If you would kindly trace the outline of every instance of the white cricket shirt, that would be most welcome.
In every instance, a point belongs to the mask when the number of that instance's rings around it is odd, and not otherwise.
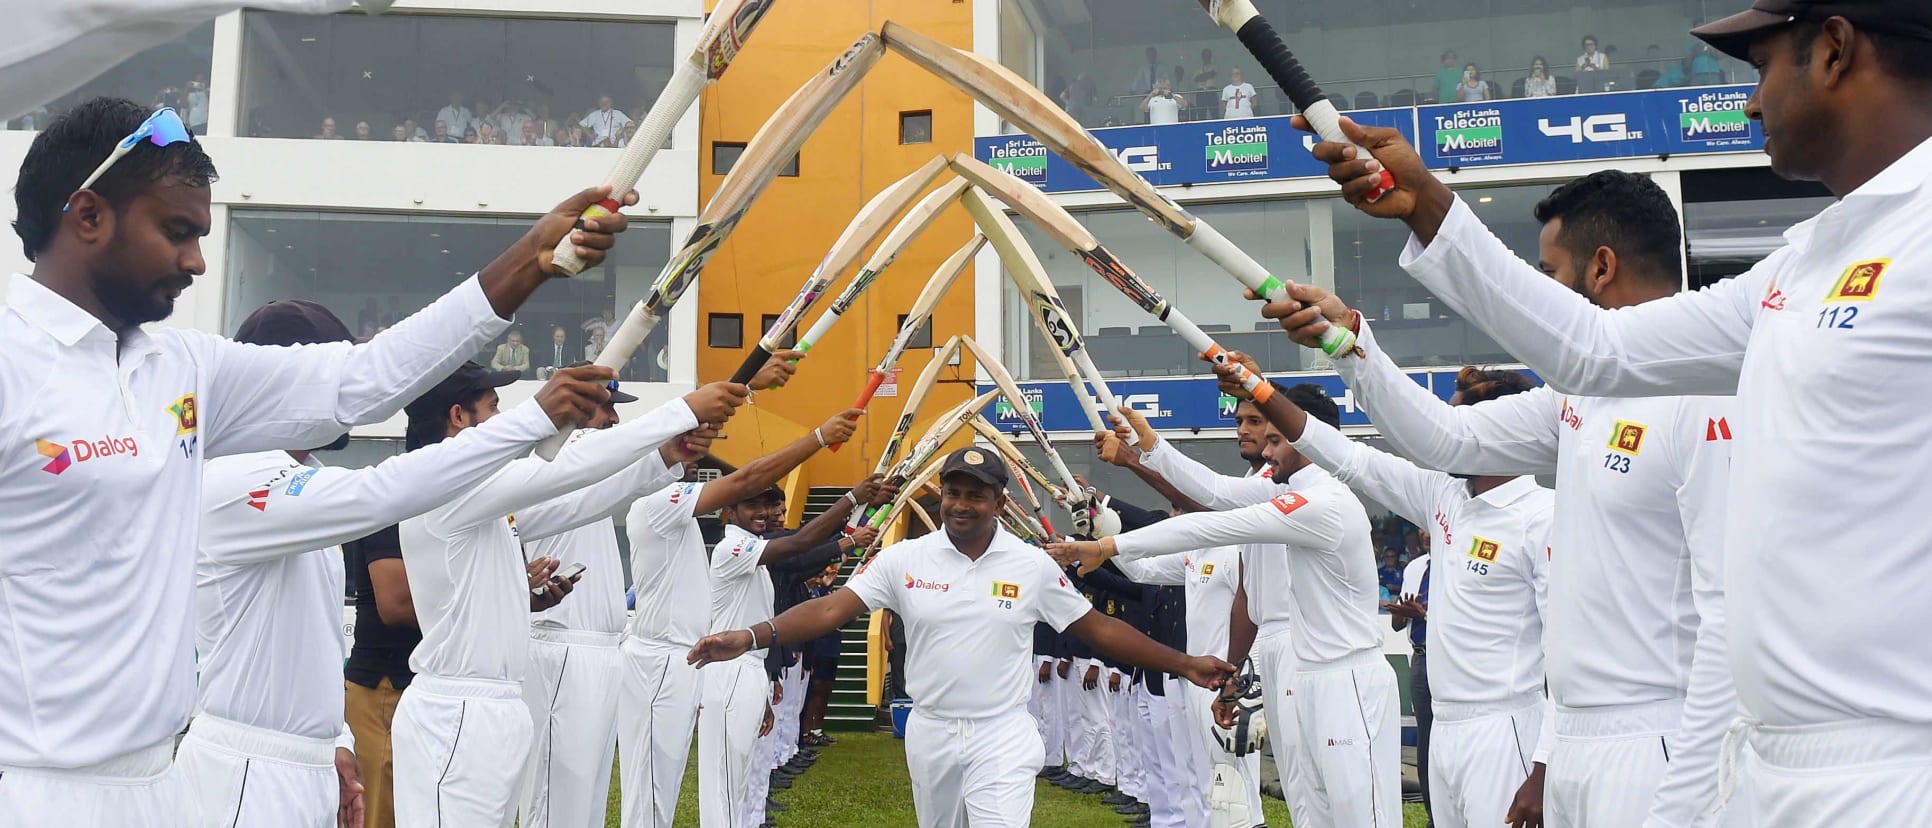
[[[1117,565],[1132,579],[1140,583],[1183,587],[1186,606],[1187,651],[1194,654],[1213,654],[1225,657],[1229,644],[1232,606],[1240,576],[1240,548],[1231,546],[1219,546],[1206,549],[1128,561],[1116,561]]]
[[[1525,475],[1473,497],[1469,481],[1431,470],[1349,439],[1323,422],[1309,418],[1296,450],[1366,497],[1383,504],[1416,525],[1429,527],[1434,564],[1427,604],[1428,679],[1432,698],[1451,703],[1500,703],[1545,690],[1543,617],[1547,613],[1550,530],[1556,495]],[[1405,574],[1404,592],[1411,591]]]
[[[1286,567],[1291,573],[1295,652],[1303,664],[1327,663],[1361,652],[1380,650],[1382,638],[1378,623],[1379,587],[1366,512],[1350,489],[1318,466],[1308,465],[1288,478],[1281,493],[1263,503],[1223,512],[1182,515],[1114,537],[1119,558],[1125,560],[1229,544],[1286,543]],[[1258,592],[1250,580],[1248,593],[1251,606]],[[1244,571],[1255,558],[1243,557]]]
[[[1406,377],[1379,348],[1365,323],[1361,340],[1365,357],[1336,360],[1338,370],[1393,448],[1425,467],[1467,474],[1555,474],[1558,492],[1552,522],[1549,610],[1545,630],[1549,691],[1560,709],[1584,709],[1686,699],[1683,730],[1674,740],[1671,779],[1705,779],[1714,797],[1717,751],[1736,702],[1725,667],[1721,546],[1732,435],[1744,433],[1731,399],[1716,397],[1605,398],[1565,396],[1547,386],[1471,406],[1451,407]],[[1707,761],[1709,774],[1694,770]]]
[[[573,439],[551,463],[534,456],[518,460],[446,505],[402,523],[399,532],[407,575],[423,639],[409,657],[413,671],[438,677],[521,682],[529,646],[530,590],[522,545],[604,519],[622,504],[680,474],[682,466],[667,469],[657,447],[698,424],[685,401],[676,398],[638,419]]]
[[[1150,124],[1171,124],[1179,122],[1179,114],[1180,108],[1179,101],[1173,97],[1153,97],[1148,100],[1147,107]]]
[[[0,767],[78,767],[151,746],[178,733],[193,710],[196,688],[194,653],[194,577],[203,463],[207,457],[328,444],[353,425],[383,420],[501,332],[509,324],[497,317],[474,279],[366,344],[271,348],[245,345],[192,330],[158,328],[117,337],[90,315],[26,276],[14,275],[0,317],[0,421],[0,555],[0,649],[0,760]]]
[[[525,544],[528,558],[549,557],[561,562],[560,571],[580,562],[587,567],[567,598],[555,606],[531,616],[532,626],[591,632],[617,634],[623,632],[626,622],[623,564],[617,541],[614,519],[606,517],[590,524]]]
[[[323,466],[313,455],[305,465],[281,450],[217,458],[206,463],[201,490],[202,522],[196,572],[196,644],[200,676],[199,709],[218,717],[272,731],[314,738],[333,738],[343,719],[341,620],[345,569],[339,545],[426,510],[482,481],[556,430],[550,419],[535,402],[527,402],[451,439],[361,470]]]
[[[1141,462],[1144,467],[1159,474],[1196,502],[1210,509],[1221,511],[1236,509],[1264,502],[1288,490],[1272,478],[1273,466],[1267,466],[1244,477],[1222,475],[1163,441],[1142,453]],[[1264,632],[1288,629],[1294,620],[1293,576],[1286,549],[1279,541],[1238,545],[1241,562],[1242,584],[1247,589],[1249,618],[1259,627],[1269,627]]]
[[[1060,632],[1094,610],[1043,550],[1029,545],[1002,528],[997,530],[988,550],[975,562],[956,550],[945,529],[885,548],[846,584],[871,610],[890,609],[904,620],[907,638],[907,689],[920,713],[940,719],[979,719],[1025,710],[1036,678],[1032,656],[1034,624],[1044,622]]]
[[[689,482],[672,484],[637,500],[628,513],[626,525],[631,543],[631,579],[635,589],[635,608],[627,632],[629,637],[662,645],[688,649],[711,631],[711,571],[695,509],[704,483]]]
[[[725,523],[723,538],[711,550],[710,565],[711,597],[711,625],[715,631],[747,628],[756,623],[769,620],[774,616],[774,587],[766,568],[758,563],[766,541],[735,524]]]
[[[1932,263],[1932,143],[1928,140],[1829,208],[1785,232],[1786,245],[1744,274],[1704,289],[1611,312],[1600,311],[1513,258],[1460,203],[1427,251],[1413,243],[1403,258],[1411,273],[1557,386],[1580,394],[1737,394],[1734,465],[1728,489],[1732,509],[1723,532],[1732,667],[1742,708],[1770,725],[1791,726],[1874,718],[1932,724],[1932,640],[1911,633],[1932,625],[1923,587],[1932,568],[1932,489],[1923,479],[1932,461],[1932,419],[1924,416],[1932,391],[1919,382],[1932,360],[1927,311],[1932,305],[1932,283],[1919,277]]]

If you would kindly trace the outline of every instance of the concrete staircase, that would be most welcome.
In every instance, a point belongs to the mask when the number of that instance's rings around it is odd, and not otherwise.
[[[876,729],[880,720],[878,713],[866,700],[866,637],[870,616],[863,615],[842,631],[842,643],[838,676],[826,716],[827,730],[850,731],[867,731]],[[830,508],[847,492],[848,487],[813,487],[809,490],[802,525]],[[857,560],[847,559],[842,566],[841,582],[852,575]]]

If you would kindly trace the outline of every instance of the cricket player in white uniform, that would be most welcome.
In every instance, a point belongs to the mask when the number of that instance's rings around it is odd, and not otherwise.
[[[1033,623],[1042,621],[1072,633],[1119,660],[1183,675],[1203,686],[1218,686],[1234,669],[1219,658],[1183,655],[1093,611],[1049,556],[998,527],[997,517],[1005,505],[1006,465],[991,451],[967,447],[950,454],[940,470],[942,530],[886,548],[836,593],[797,606],[778,617],[708,636],[689,652],[692,664],[718,664],[782,640],[805,641],[832,632],[870,609],[889,608],[903,617],[907,628],[909,690],[916,704],[907,729],[906,750],[918,823],[925,828],[1025,826],[1030,823],[1036,773],[1044,753],[1039,734],[1027,711]]]
[[[724,510],[725,534],[709,555],[710,621],[713,628],[741,628],[772,617],[775,595],[766,564],[798,555],[831,538],[844,524],[857,500],[870,501],[879,481],[868,480],[794,535],[767,542],[735,521],[737,502],[767,494],[776,482],[826,446],[846,442],[855,432],[862,409],[847,409],[773,454],[755,460],[714,484],[693,484],[698,514],[706,514],[708,506]],[[707,828],[740,828],[746,809],[763,810],[764,796],[749,803],[750,777],[756,766],[754,750],[770,710],[772,687],[761,653],[751,653],[715,666],[704,675],[698,724],[700,821]]]
[[[522,682],[528,661],[532,585],[522,544],[593,523],[624,504],[682,475],[682,465],[698,458],[667,442],[696,426],[699,418],[722,422],[746,397],[745,387],[716,382],[663,405],[638,420],[571,440],[552,463],[531,455],[511,464],[485,482],[433,511],[402,523],[399,530],[407,575],[423,638],[409,661],[416,675],[398,705],[393,727],[395,802],[398,825],[510,826],[514,818],[533,731],[530,711],[522,698]],[[515,380],[515,372],[488,372],[468,362],[456,374],[409,405],[408,445],[412,451],[443,440],[494,416],[497,386]]]
[[[15,186],[16,230],[35,269],[11,278],[0,317],[0,398],[16,401],[1,418],[0,533],[0,582],[9,598],[0,614],[0,651],[17,654],[0,666],[0,784],[0,825],[173,826],[195,811],[181,778],[168,773],[175,741],[195,705],[194,578],[203,460],[217,456],[325,445],[357,424],[379,421],[508,327],[507,317],[548,277],[547,253],[602,190],[579,192],[479,274],[426,309],[368,342],[273,350],[247,346],[191,330],[141,328],[169,316],[175,300],[205,268],[199,241],[210,225],[209,190],[214,166],[174,115],[122,100],[98,99],[80,104],[35,136]],[[598,261],[625,219],[612,215],[572,235]],[[125,154],[104,165],[123,138],[132,139]]]
[[[1556,736],[1542,794],[1547,819],[1556,826],[1616,824],[1692,825],[1703,821],[1716,804],[1719,746],[1737,704],[1724,659],[1722,532],[1733,435],[1746,429],[1730,399],[1715,397],[1602,398],[1565,395],[1546,387],[1473,406],[1450,407],[1415,384],[1380,350],[1365,324],[1360,355],[1336,359],[1336,366],[1393,447],[1425,467],[1465,474],[1555,474],[1559,493],[1553,527],[1548,667]],[[1640,307],[1676,293],[1682,273],[1677,218],[1662,189],[1642,176],[1606,171],[1569,183],[1538,204],[1544,277],[1611,307]],[[1296,290],[1339,320],[1358,318],[1336,299],[1304,285]],[[1729,825],[1753,823],[1748,798],[1731,809]],[[1526,271],[1524,263],[1497,244],[1507,262]]]
[[[328,828],[342,818],[362,821],[359,772],[345,726],[341,674],[343,559],[338,544],[428,510],[489,477],[563,424],[583,420],[603,393],[600,372],[561,373],[530,403],[450,441],[361,470],[323,466],[312,452],[280,451],[228,456],[208,461],[202,480],[203,516],[196,573],[197,637],[200,672],[199,710],[176,755],[177,766],[199,805],[199,825]],[[236,341],[277,346],[353,341],[349,328],[324,307],[305,301],[271,302],[243,321]],[[339,449],[347,443],[346,435],[324,450]]]
[[[612,517],[606,516],[590,524],[526,544],[527,557],[560,561],[562,567],[585,566],[568,599],[531,617],[530,662],[523,681],[523,697],[532,715],[533,733],[518,822],[525,828],[586,828],[603,825],[617,738],[616,721],[623,666],[618,646],[626,620],[624,572]],[[607,429],[621,422],[614,404],[635,402],[638,398],[613,387],[608,401],[589,419],[589,430]]]
[[[1431,580],[1427,639],[1434,723],[1428,767],[1432,820],[1444,828],[1484,828],[1521,823],[1511,807],[1533,769],[1547,764],[1550,747],[1544,728],[1551,701],[1544,691],[1544,635],[1554,493],[1527,476],[1457,477],[1429,470],[1345,437],[1340,431],[1292,407],[1271,401],[1262,407],[1299,453],[1360,493],[1427,531],[1438,562]],[[1465,369],[1451,405],[1469,405],[1531,390],[1531,382],[1517,372]]]
[[[1339,144],[1316,147],[1350,201],[1372,215],[1405,220],[1415,234],[1402,263],[1420,282],[1566,393],[1605,395],[1738,394],[1723,573],[1731,638],[1727,651],[1742,717],[1725,742],[1754,747],[1762,823],[1768,826],[1887,825],[1920,819],[1932,801],[1932,640],[1891,634],[1932,624],[1932,609],[1922,599],[1932,535],[1922,517],[1932,506],[1924,474],[1932,433],[1924,392],[1909,381],[1932,365],[1932,345],[1922,335],[1932,287],[1914,275],[1932,266],[1932,103],[1925,50],[1932,37],[1932,5],[1911,0],[1852,3],[1757,0],[1752,9],[1695,31],[1715,47],[1760,68],[1760,83],[1744,111],[1763,125],[1773,169],[1785,178],[1819,180],[1841,200],[1784,233],[1788,244],[1736,279],[1632,308],[1604,312],[1536,274],[1493,237],[1397,136],[1349,127],[1398,181],[1398,190],[1372,204],[1362,203],[1368,159],[1349,160]],[[1273,318],[1294,317],[1300,303],[1276,303],[1264,311]],[[1735,761],[1719,765],[1720,788],[1735,780]],[[1819,485],[1821,472],[1845,479]]]
[[[1224,546],[1132,561],[1115,561],[1127,575],[1141,582],[1183,586],[1186,598],[1187,649],[1191,652],[1228,652],[1230,619],[1241,580],[1241,547]],[[1205,823],[1214,773],[1233,778],[1229,787],[1241,793],[1243,814],[1226,814],[1229,828],[1245,828],[1263,824],[1260,793],[1260,752],[1236,756],[1215,737],[1214,692],[1190,685],[1179,686],[1185,716],[1184,737],[1176,745],[1193,756],[1186,766],[1194,775],[1185,788],[1191,801],[1184,803],[1190,825]],[[1106,461],[1130,470],[1178,505],[1198,506],[1167,481],[1141,464],[1141,453],[1112,433],[1097,437],[1098,455]],[[1261,447],[1268,426],[1252,403],[1244,400],[1237,404],[1237,450],[1255,474],[1263,463]],[[1225,803],[1221,808],[1225,814],[1233,803]],[[1284,755],[1281,762],[1288,764],[1292,758]],[[1197,819],[1195,807],[1204,814]]]
[[[1296,772],[1289,780],[1291,812],[1305,826],[1367,826],[1393,828],[1401,825],[1399,691],[1393,670],[1383,655],[1377,608],[1379,591],[1366,511],[1350,489],[1288,445],[1271,415],[1265,454],[1287,490],[1262,503],[1222,512],[1184,515],[1105,539],[1049,545],[1061,560],[1081,559],[1085,568],[1114,555],[1128,560],[1237,543],[1285,542],[1297,627],[1293,639],[1298,663],[1291,688],[1264,682],[1269,698],[1291,697],[1298,714],[1298,727],[1284,734],[1274,728],[1275,716],[1269,716],[1271,739],[1296,754]],[[1340,411],[1319,387],[1305,384],[1288,388],[1257,408],[1266,416],[1273,405],[1291,405],[1336,427]],[[1138,413],[1123,409],[1148,456],[1171,451]],[[1231,710],[1217,709],[1217,718],[1223,726],[1231,724]]]

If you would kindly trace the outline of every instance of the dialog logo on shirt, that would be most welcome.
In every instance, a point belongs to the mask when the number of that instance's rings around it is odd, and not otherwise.
[[[1645,425],[1619,420],[1614,423],[1608,447],[1615,451],[1636,457],[1640,452],[1646,429]]]
[[[947,593],[950,589],[950,583],[938,583],[916,578],[909,574],[904,575],[906,590],[929,590]]]
[[[1305,497],[1293,492],[1287,492],[1272,498],[1270,501],[1278,511],[1285,515],[1290,514],[1304,506],[1309,502]]]
[[[1498,556],[1500,547],[1497,542],[1479,536],[1475,536],[1469,553],[1469,557],[1487,562],[1495,562]]]
[[[131,457],[139,457],[139,446],[134,438],[106,436],[99,440],[79,440],[66,445],[45,440],[36,440],[36,449],[38,453],[49,458],[50,462],[42,470],[58,476],[75,464],[95,459],[124,455]]]
[[[1581,422],[1579,413],[1570,403],[1566,397],[1563,402],[1559,415],[1559,422],[1574,431],[1579,430]]]
[[[1845,301],[1871,301],[1875,296],[1883,274],[1890,264],[1889,258],[1856,263],[1848,267],[1835,283],[1833,288],[1824,301],[1828,302]]]

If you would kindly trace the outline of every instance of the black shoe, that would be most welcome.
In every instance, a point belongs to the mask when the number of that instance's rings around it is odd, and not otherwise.
[[[1059,769],[1050,767],[1042,767],[1036,774],[1036,778],[1049,781],[1055,777]]]
[[[1127,815],[1125,824],[1131,828],[1138,828],[1142,826],[1149,826],[1151,823],[1151,816],[1146,813],[1136,813],[1131,815]]]
[[[808,762],[817,760],[820,756],[820,752],[807,748],[802,748],[794,757],[803,757]]]
[[[761,828],[776,828],[776,820],[768,815],[765,820],[761,825]]]
[[[778,767],[777,771],[793,776],[801,775],[812,763],[795,758]]]
[[[1077,792],[1087,794],[1102,794],[1107,792],[1113,790],[1113,786],[1096,780],[1089,780],[1087,784],[1081,787]]]
[[[1107,794],[1101,798],[1101,803],[1111,806],[1122,806],[1135,801],[1132,797],[1126,795],[1116,790]]]
[[[779,801],[774,798],[768,797],[765,808],[768,813],[782,812],[786,811],[790,808],[786,803]]]
[[[793,784],[793,777],[783,775],[774,772],[769,783],[771,788],[783,790],[790,789]]]
[[[1138,801],[1133,801],[1114,808],[1115,812],[1125,816],[1146,815],[1151,813],[1149,806]]]

